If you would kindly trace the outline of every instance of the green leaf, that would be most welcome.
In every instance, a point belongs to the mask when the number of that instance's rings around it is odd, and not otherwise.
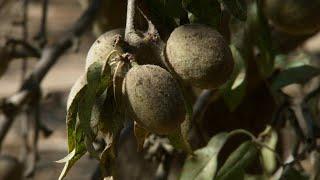
[[[259,58],[257,58],[256,57],[259,70],[262,77],[267,78],[273,73],[274,67],[274,63],[275,55],[274,51],[272,47],[272,41],[270,28],[267,20],[264,16],[262,10],[262,5],[260,0],[256,0],[249,6],[248,17],[248,23],[250,30],[249,34],[250,33],[253,37],[252,38],[255,42],[259,50],[260,54]]]
[[[94,134],[97,134],[100,129],[101,131],[101,122],[102,124],[105,120],[104,113],[108,113],[111,114],[111,112],[107,110],[105,106],[104,106],[108,96],[110,93],[109,89],[107,88],[100,97],[97,98],[93,106],[91,114],[91,127],[94,132]]]
[[[280,69],[287,69],[295,67],[297,67],[305,65],[311,65],[311,63],[312,59],[311,59],[310,55],[306,54],[302,52],[297,55],[298,56],[291,57],[291,55],[289,59],[288,55],[283,54],[279,54],[275,56],[276,67]]]
[[[220,22],[221,14],[220,4],[216,1],[210,0],[182,0],[183,7],[189,12],[189,19],[191,23],[198,23],[210,25],[214,27],[217,27]]]
[[[93,110],[97,111],[96,118],[98,118],[98,122],[99,130],[104,134],[113,134],[119,130],[122,126],[123,119],[119,119],[118,117],[119,111],[116,105],[112,88],[111,87],[109,93],[104,93],[99,99],[96,103]]]
[[[312,66],[306,65],[304,65],[302,66],[290,68],[281,72],[276,76],[272,82],[271,88],[275,91],[280,89],[288,85],[296,83],[298,84],[302,84],[307,82],[308,81],[312,78],[319,75],[320,73],[320,69]]]
[[[239,179],[239,177],[244,177],[244,171],[253,161],[257,156],[258,154],[258,150],[255,145],[252,141],[248,141],[243,143],[231,154],[223,165],[218,172],[217,175],[216,179],[219,180],[228,180]]]
[[[209,142],[206,147],[199,149],[194,152],[195,156],[189,156],[186,160],[185,164],[184,164],[180,180],[212,180],[215,175],[217,167],[217,160],[218,154],[223,146],[227,140],[229,135],[228,133],[219,133],[219,134],[213,137]]]
[[[70,152],[67,156],[62,159],[55,161],[57,163],[65,163],[71,160],[75,155],[75,150],[75,149],[71,151],[73,152]]]
[[[68,143],[68,149],[69,153],[75,148],[75,144],[76,140],[75,135],[76,123],[78,108],[78,103],[84,94],[87,87],[86,80],[86,78],[83,74],[82,76],[78,78],[78,79],[72,87],[70,92],[69,95],[67,103],[67,108],[66,123],[67,127]]]
[[[66,175],[71,168],[75,163],[77,161],[84,155],[86,151],[84,146],[78,145],[77,145],[74,151],[76,152],[73,154],[74,153],[70,154],[74,156],[70,156],[66,158],[69,159],[66,163],[59,177],[59,180],[62,180]]]
[[[90,131],[90,124],[92,109],[94,104],[96,100],[99,96],[98,91],[101,80],[102,68],[102,64],[98,62],[95,62],[89,66],[87,73],[87,88],[84,96],[79,103],[79,122],[82,129],[85,130],[85,133],[89,133],[87,132]]]
[[[197,179],[206,180],[211,180],[215,176],[217,168],[217,158],[220,151],[224,144],[226,143],[227,139],[231,137],[236,135],[241,134],[248,136],[252,139],[256,138],[249,132],[245,130],[241,129],[237,129],[228,133],[223,132],[218,134],[211,138],[207,145],[207,146],[204,147],[197,150],[187,158],[183,167],[182,173],[180,179],[183,180],[195,180],[193,179],[199,180]]]
[[[91,127],[91,122],[92,112],[94,105],[96,101],[107,87],[108,87],[111,81],[111,70],[105,70],[110,66],[105,66],[105,63],[99,61],[92,63],[89,67],[87,71],[87,88],[85,94],[79,103],[79,108],[78,112],[79,118],[79,126],[78,130],[80,134],[84,133],[84,139],[79,140],[84,142],[88,151],[93,155],[95,154],[94,149],[92,143],[95,136]],[[77,130],[76,133],[77,135]]]
[[[88,69],[87,76],[80,77],[71,90],[68,100],[67,107],[68,110],[67,115],[68,143],[69,149],[69,153],[74,151],[74,155],[72,156],[69,154],[66,159],[68,159],[60,175],[59,179],[63,179],[67,173],[74,164],[77,161],[88,151],[93,155],[97,157],[97,155],[92,144],[94,136],[93,132],[91,128],[91,114],[93,107],[95,101],[102,93],[107,87],[110,83],[111,75],[111,71],[109,66],[102,62],[94,62]]]
[[[242,21],[245,21],[247,18],[247,5],[245,0],[217,0],[224,5],[224,6],[230,13],[231,14],[238,19]]]
[[[230,80],[226,83],[227,84],[220,89],[220,90],[223,95],[224,101],[227,105],[229,107],[230,111],[233,111],[239,106],[243,99],[245,95],[246,85],[246,65],[244,60],[239,51],[235,46],[231,45],[230,48],[232,52],[235,63],[235,65],[233,73]]]
[[[278,140],[278,136],[276,131],[270,126],[267,126],[266,130],[262,133],[263,135],[261,136],[262,142],[266,147],[262,147],[261,150],[261,162],[267,174],[272,174],[274,171],[276,167],[277,163],[276,154],[275,155],[276,145]]]
[[[87,88],[86,79],[84,75],[78,78],[78,79],[71,89],[68,99],[67,104],[67,111],[66,122],[67,126],[68,142],[68,151],[69,153],[65,158],[58,162],[66,161],[66,163],[59,177],[59,179],[63,179],[72,166],[80,157],[84,155],[86,151],[83,147],[83,145],[78,143],[79,141],[79,137],[76,132],[77,126],[77,125],[78,103],[84,95]]]

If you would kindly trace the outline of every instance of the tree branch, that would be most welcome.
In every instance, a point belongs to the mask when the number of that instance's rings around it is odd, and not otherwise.
[[[32,57],[39,58],[41,57],[41,53],[40,49],[37,48],[28,43],[27,41],[15,39],[8,39],[5,46],[10,47],[10,57],[14,59],[15,58],[19,58]]]
[[[125,30],[125,40],[128,44],[132,46],[137,47],[142,43],[143,39],[143,38],[138,35],[135,29],[134,23],[136,6],[136,0],[128,0],[127,9],[126,27]]]
[[[47,42],[47,20],[48,8],[49,0],[42,0],[42,11],[41,22],[39,31],[35,37],[33,38],[38,41],[41,47],[43,47]]]
[[[24,41],[27,41],[28,39],[28,18],[29,20],[28,16],[29,2],[29,0],[23,0],[22,3],[23,3],[22,6],[23,17],[22,24],[22,37]],[[25,57],[23,62],[22,60],[21,73],[21,81],[23,81],[26,75],[28,67],[28,61],[27,63],[26,59]]]
[[[12,96],[8,98],[3,100],[3,102],[0,106],[3,112],[6,117],[1,123],[0,128],[0,148],[2,143],[2,142],[16,115],[20,110],[22,106],[28,102],[32,101],[32,97],[35,92],[37,92],[37,88],[39,87],[41,82],[52,66],[56,63],[60,56],[64,53],[72,46],[74,37],[78,37],[82,35],[89,27],[95,17],[97,10],[100,5],[101,0],[93,0],[88,8],[82,15],[75,23],[70,30],[65,33],[66,35],[58,40],[56,43],[51,46],[46,46],[41,54],[41,58],[30,75],[26,79],[23,83],[20,89],[17,93]]]

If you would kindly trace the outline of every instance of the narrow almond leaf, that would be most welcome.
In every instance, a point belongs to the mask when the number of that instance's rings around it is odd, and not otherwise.
[[[101,123],[105,121],[106,121],[104,114],[105,113],[111,114],[111,112],[106,109],[105,104],[105,103],[107,99],[109,94],[110,94],[109,88],[107,88],[96,100],[93,106],[91,118],[91,127],[94,132],[94,134],[97,134],[100,129],[101,131]]]
[[[227,105],[229,107],[230,111],[233,111],[239,106],[243,99],[245,95],[246,83],[246,65],[244,60],[241,54],[237,48],[233,45],[230,46],[235,63],[235,65],[234,70],[230,79],[220,90],[223,95],[224,101]]]
[[[276,91],[288,85],[296,83],[298,84],[302,84],[308,82],[312,78],[316,76],[320,75],[320,69],[312,66],[307,65],[303,65],[301,66],[295,67],[287,69],[279,73],[274,79],[271,86],[272,90]]]
[[[76,123],[78,108],[78,103],[80,99],[83,96],[87,86],[86,81],[86,77],[83,75],[78,78],[78,79],[72,87],[70,92],[69,95],[67,103],[67,108],[66,123],[67,127],[68,143],[68,148],[69,154],[75,148],[75,144],[76,140],[75,135]]]
[[[219,134],[213,137],[209,142],[206,147],[199,149],[194,152],[194,156],[189,156],[186,160],[185,164],[184,164],[180,180],[212,180],[215,175],[217,167],[217,160],[218,154],[223,146],[227,140],[229,135],[228,133],[219,133]]]
[[[279,69],[283,69],[283,70],[295,67],[297,67],[305,65],[312,65],[312,56],[303,52],[298,52],[300,53],[293,57],[292,57],[288,55],[284,54],[280,54],[276,55],[275,59],[276,63],[276,67]]]
[[[70,152],[72,153],[70,153],[65,157],[62,159],[55,161],[57,163],[65,163],[71,160],[75,155],[75,149]]]
[[[276,167],[277,163],[276,155],[274,151],[276,150],[276,145],[278,140],[278,136],[277,133],[271,126],[267,126],[266,130],[263,132],[265,132],[263,135],[263,139],[262,143],[268,147],[269,148],[263,147],[261,149],[261,162],[266,172],[266,174],[272,174],[274,171]]]
[[[68,100],[67,103],[67,111],[66,122],[67,126],[68,142],[68,150],[69,154],[62,160],[58,162],[66,161],[66,163],[59,177],[59,180],[64,178],[69,170],[72,166],[81,156],[85,154],[86,151],[82,148],[81,149],[82,146],[78,144],[79,140],[79,137],[77,137],[77,131],[76,133],[77,126],[78,104],[81,99],[85,93],[87,86],[86,82],[86,78],[83,74],[76,82],[73,86],[69,94]]]
[[[219,2],[223,4],[226,9],[236,18],[242,21],[245,21],[247,18],[247,5],[245,0],[218,0]]]
[[[244,176],[244,171],[253,161],[257,156],[258,154],[258,150],[253,142],[249,141],[243,143],[231,154],[223,165],[218,172],[217,175],[216,179],[219,180],[227,180],[238,179],[240,174],[243,178]]]
[[[93,62],[89,67],[87,73],[87,88],[84,96],[79,103],[79,124],[81,128],[86,132],[84,133],[90,134],[89,132],[91,128],[90,127],[91,114],[93,105],[97,97],[97,90],[101,81],[102,68],[102,64],[98,62]]]
[[[87,149],[91,155],[95,156],[96,152],[95,153],[93,145],[94,135],[95,137],[93,129],[91,127],[91,120],[93,108],[96,101],[107,88],[109,86],[111,77],[111,69],[110,71],[106,71],[102,68],[106,67],[105,63],[99,61],[92,63],[89,67],[87,71],[87,88],[85,94],[81,99],[79,103],[79,108],[78,112],[79,118],[79,129],[80,133],[84,133],[84,139],[81,139],[81,141],[84,140],[84,144],[86,145]],[[107,74],[104,73],[107,72]]]
[[[254,0],[249,7],[248,16],[248,23],[251,29],[251,31],[252,39],[256,42],[254,42],[257,46],[259,50],[260,54],[259,58],[255,58],[257,59],[258,68],[262,77],[267,78],[273,73],[274,67],[274,63],[275,55],[274,51],[272,47],[271,37],[271,33],[269,25],[267,20],[262,11],[262,2],[259,0]]]
[[[66,163],[60,175],[59,179],[63,179],[67,173],[77,160],[78,161],[88,150],[93,156],[97,157],[98,156],[94,149],[93,144],[94,133],[91,128],[91,115],[94,104],[96,100],[104,91],[110,83],[111,75],[110,76],[111,70],[106,66],[106,62],[96,62],[90,65],[86,74],[88,76],[83,76],[77,81],[75,86],[71,90],[69,97],[67,106],[68,108],[67,118],[68,136],[68,140],[69,152],[74,150],[74,156],[68,157],[69,159]]]
[[[251,133],[245,130],[241,129],[237,129],[228,133],[224,132],[218,134],[211,138],[207,145],[207,146],[204,147],[197,150],[187,158],[183,167],[182,172],[180,179],[181,180],[212,180],[216,174],[217,168],[217,161],[218,155],[220,151],[226,142],[228,138],[229,138],[236,135],[242,134],[248,136],[252,139],[255,138]]]
[[[62,180],[66,175],[70,169],[74,164],[77,160],[78,160],[84,155],[86,151],[79,151],[81,152],[77,151],[80,153],[76,153],[69,161],[67,161],[59,177],[59,180]]]

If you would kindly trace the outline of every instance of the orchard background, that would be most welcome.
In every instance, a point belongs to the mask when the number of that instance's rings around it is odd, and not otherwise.
[[[142,31],[147,29],[148,21],[154,25],[164,43],[175,28],[181,24],[195,23],[209,26],[219,31],[229,45],[235,64],[227,85],[209,90],[193,87],[189,84],[184,84],[185,99],[193,108],[193,114],[185,113],[191,117],[193,126],[188,133],[188,143],[196,154],[191,156],[184,143],[181,149],[181,139],[176,143],[172,143],[177,136],[160,136],[153,134],[135,133],[131,117],[123,125],[119,137],[111,140],[119,142],[116,149],[117,157],[99,165],[102,156],[95,157],[94,152],[86,147],[85,154],[69,171],[64,179],[98,179],[102,177],[118,179],[269,179],[319,179],[320,161],[318,140],[319,134],[319,80],[320,38],[318,34],[320,21],[312,21],[310,17],[306,18],[304,25],[296,25],[295,29],[317,29],[311,32],[295,33],[290,35],[265,16],[266,11],[261,10],[265,0],[249,1],[208,0],[192,1],[142,1],[136,1],[135,19],[135,27]],[[74,160],[69,156],[61,163],[55,163],[73,150],[68,151],[66,126],[67,100],[71,88],[79,77],[85,73],[86,59],[90,47],[101,34],[115,28],[125,28],[127,1],[99,0],[86,1],[68,0],[0,0],[0,48],[9,52],[6,57],[0,54],[1,86],[0,90],[1,102],[0,137],[1,157],[14,156],[22,167],[11,172],[10,177],[21,173],[21,179],[58,179],[66,162]],[[100,134],[92,144],[99,156],[110,140],[104,141]],[[0,160],[0,180],[5,172]],[[302,2],[301,7],[311,8]],[[42,12],[47,12],[47,18],[43,17]],[[289,4],[299,0],[287,0]],[[287,17],[294,22],[295,17]],[[312,17],[319,17],[319,12]],[[150,51],[145,49],[141,53]]]

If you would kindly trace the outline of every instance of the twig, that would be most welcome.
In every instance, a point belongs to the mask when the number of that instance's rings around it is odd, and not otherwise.
[[[32,100],[32,96],[36,91],[45,76],[51,68],[56,62],[62,54],[66,52],[72,45],[74,37],[78,37],[82,35],[90,26],[89,26],[95,17],[95,14],[100,5],[101,0],[93,0],[88,8],[82,15],[75,23],[65,36],[59,39],[56,43],[51,46],[46,46],[43,51],[40,59],[31,73],[26,79],[22,85],[19,91],[12,96],[6,99],[4,99],[1,107],[6,117],[2,123],[0,127],[0,148],[6,134],[8,130],[11,126],[15,116],[20,111],[22,106],[28,102]]]
[[[143,42],[143,38],[139,36],[136,32],[134,24],[135,15],[136,5],[136,0],[128,0],[127,9],[126,27],[125,30],[125,41],[130,45],[136,47],[141,46],[139,45]]]
[[[4,138],[4,137],[7,133],[13,122],[14,117],[13,119],[13,117],[3,115],[1,120],[0,123],[0,132],[1,130],[0,138],[1,142]],[[0,145],[0,151],[2,148],[2,142]]]
[[[47,42],[47,20],[48,8],[49,0],[42,0],[42,13],[41,20],[40,29],[36,36],[35,35],[34,39],[39,41],[40,47],[46,46],[45,45]]]
[[[308,108],[307,104],[303,103],[301,105],[301,109],[303,117],[304,121],[305,120],[307,132],[307,142],[310,143],[315,143],[315,133],[314,131],[316,126],[315,124],[315,120],[313,118],[309,108]]]
[[[320,86],[318,87],[309,93],[304,97],[303,101],[307,103],[314,97],[318,95],[319,95],[320,91]]]
[[[6,41],[6,46],[9,47],[10,47],[10,57],[14,59],[15,58],[31,57],[40,58],[41,54],[41,50],[35,47],[26,41],[24,40],[13,39],[11,38]]]
[[[28,106],[27,113],[27,121],[28,125],[27,134],[27,148],[28,146],[27,152],[28,158],[26,162],[25,161],[26,167],[25,176],[27,177],[31,177],[34,175],[36,167],[36,162],[39,155],[37,145],[38,147],[39,134],[40,128],[39,130],[40,116],[40,106],[41,92],[39,88],[36,99],[33,103]]]
[[[274,114],[270,124],[271,124],[272,127],[279,127],[282,120],[283,114],[283,113],[287,111],[287,110],[290,106],[290,105],[289,101],[286,100],[280,104],[276,110]]]
[[[158,36],[159,38],[159,33],[155,26],[152,22],[144,13],[139,7],[138,9],[140,13],[144,18],[147,22],[148,24],[148,28],[147,33],[153,37],[157,38]],[[155,40],[157,40],[156,38]]]
[[[283,164],[284,168],[286,166],[290,166],[294,165],[294,164],[299,162],[305,159],[306,158],[306,154],[310,152],[311,151],[317,147],[315,146],[309,146],[305,147],[297,156],[295,156],[293,160],[287,163]]]
[[[23,12],[22,29],[22,36],[24,41],[27,41],[28,39],[28,12],[29,0],[23,0],[22,10]],[[27,72],[28,62],[27,63],[26,59],[25,57],[23,62],[22,60],[21,75],[21,81],[23,81],[25,77]]]
[[[295,113],[293,109],[292,108],[288,108],[288,115],[287,113],[289,121],[299,139],[303,140],[304,142],[305,140],[306,139],[302,129],[301,128],[298,121]]]

